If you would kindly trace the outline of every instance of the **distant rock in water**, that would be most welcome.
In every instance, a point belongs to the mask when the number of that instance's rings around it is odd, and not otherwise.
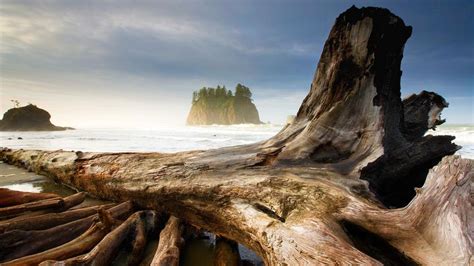
[[[244,124],[248,123],[253,124],[261,124],[258,112],[256,107],[252,102],[250,89],[238,83],[235,90],[235,95],[224,87],[217,86],[217,88],[202,88],[201,90],[193,92],[192,106],[187,119],[187,125],[205,125],[218,124],[222,125],[239,124]]]
[[[70,129],[74,129],[69,127],[60,127],[53,125],[50,121],[51,115],[47,111],[40,108],[32,104],[26,106],[13,108],[8,110],[4,115],[2,120],[0,120],[0,131],[58,131]]]

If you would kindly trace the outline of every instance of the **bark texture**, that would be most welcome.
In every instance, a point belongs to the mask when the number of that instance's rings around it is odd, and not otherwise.
[[[437,164],[443,156],[452,154],[459,148],[450,142],[455,138],[440,136],[427,138],[423,137],[428,129],[442,123],[438,114],[448,105],[443,98],[435,93],[423,92],[407,99],[402,103],[400,96],[400,80],[402,73],[400,67],[405,43],[412,33],[412,28],[404,24],[403,20],[385,9],[367,8],[359,9],[352,7],[338,17],[325,45],[309,93],[303,102],[293,123],[264,145],[276,151],[272,155],[274,162],[311,165],[330,168],[340,173],[368,180],[371,188],[384,204],[399,207],[406,205],[413,196],[386,193],[389,187],[399,191],[411,192],[415,186],[420,186],[419,178],[414,182],[411,173],[422,168],[426,177],[427,170]]]
[[[47,229],[52,227],[70,222],[96,214],[99,209],[104,207],[108,208],[112,205],[108,205],[104,206],[94,206],[76,209],[67,211],[60,213],[51,213],[35,216],[27,216],[15,219],[12,219],[4,221],[0,221],[0,233],[15,230],[22,230],[26,231]]]
[[[23,192],[15,191],[4,188],[0,188],[0,208],[27,203],[34,201],[35,201],[54,198],[58,198],[59,196],[55,194],[49,193],[37,193]]]
[[[50,210],[61,211],[66,210],[83,202],[85,198],[85,193],[78,193],[71,196],[64,198],[51,198],[12,206],[0,208],[0,217],[10,217],[21,214],[31,211],[45,210],[52,209]]]
[[[43,230],[11,230],[0,235],[0,261],[7,261],[23,257],[28,255],[38,253],[53,248],[68,242],[78,237],[91,227],[100,215],[91,215],[85,218],[80,219]],[[110,213],[112,217],[119,217],[130,212],[131,208],[131,204],[122,204],[110,209],[108,213]],[[38,224],[42,223],[40,219],[36,220],[36,217],[29,217],[30,223],[37,222]]]
[[[5,189],[0,191],[0,199],[6,199],[17,198],[23,200],[17,201],[21,211],[20,216],[9,220],[0,221],[0,261],[2,265],[110,265],[118,251],[128,246],[127,242],[131,239],[130,251],[127,257],[127,265],[139,265],[143,258],[143,254],[147,241],[147,236],[153,232],[158,223],[158,215],[152,210],[135,212],[132,216],[133,206],[131,202],[125,202],[118,205],[110,204],[80,208],[61,212],[55,208],[49,208],[42,210],[47,213],[39,215],[34,212],[29,212],[30,208],[24,208],[24,194],[28,197],[28,206],[43,206],[46,199],[52,195],[43,193],[25,193]],[[63,202],[62,206],[70,206],[72,202],[77,202],[78,198],[84,200],[84,193],[79,193],[66,198],[52,198],[56,201]],[[162,245],[166,245],[168,239],[162,239]],[[15,207],[9,203],[7,209]],[[19,197],[13,197],[16,193]],[[171,239],[169,243],[175,243]]]
[[[183,226],[178,218],[171,216],[168,221],[165,227],[161,232],[159,238],[159,243],[154,257],[150,265],[157,266],[179,266],[180,250],[183,243],[182,236],[183,230]]]
[[[145,224],[144,220],[139,220],[136,225],[133,233],[132,250],[127,259],[127,265],[139,265],[139,264],[143,258],[143,254],[145,250],[147,242],[147,236],[150,231],[154,231],[156,223],[156,215],[154,215],[153,223],[149,223]]]
[[[385,9],[352,7],[338,17],[325,45],[308,95],[303,102],[295,120],[273,138],[256,144],[205,151],[184,152],[171,154],[153,153],[79,153],[63,151],[2,150],[0,156],[6,162],[22,166],[99,197],[119,201],[131,200],[139,207],[166,212],[187,223],[248,246],[258,253],[268,265],[362,264],[366,265],[395,264],[466,265],[472,263],[473,242],[472,195],[473,178],[472,161],[451,155],[458,149],[450,136],[424,136],[425,132],[441,122],[439,114],[447,104],[442,97],[433,93],[423,93],[407,98],[404,102],[400,98],[400,66],[404,45],[412,31],[402,20]]]
[[[130,216],[126,221],[122,223],[107,235],[89,252],[87,254],[61,261],[47,261],[42,264],[48,265],[109,265],[110,263],[122,244],[132,232],[143,225],[144,220],[149,228],[153,228],[155,223],[155,213],[151,211],[143,211],[141,212],[137,212]]]

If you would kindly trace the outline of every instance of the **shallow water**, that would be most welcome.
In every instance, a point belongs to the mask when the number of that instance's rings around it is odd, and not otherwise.
[[[0,132],[0,146],[12,148],[58,150],[56,149],[70,150],[93,151],[102,152],[131,152],[135,151],[142,152],[152,151],[163,152],[173,152],[200,149],[209,149],[235,145],[248,144],[267,139],[276,134],[283,127],[279,125],[236,125],[234,126],[171,127],[165,129],[143,130],[115,129],[81,129],[64,131],[48,132]]]
[[[182,252],[183,257],[181,259],[180,265],[185,266],[213,266],[214,262],[213,255],[214,257],[215,239],[215,235],[207,233],[202,237],[193,239],[187,242]],[[262,260],[252,251],[239,243],[239,253],[242,260],[249,262],[255,265],[264,265]]]
[[[53,193],[65,197],[76,193],[76,191],[63,185],[56,183],[51,179],[25,170],[17,167],[6,164],[0,161],[0,188],[7,188],[13,190],[28,192],[34,192]],[[80,205],[81,207],[99,204],[110,203],[108,202],[89,197],[86,197],[86,200]]]
[[[50,179],[46,177],[24,170],[15,166],[9,165],[0,161],[0,188],[7,188],[13,190],[23,191],[28,192],[35,192],[54,193],[59,195],[63,197],[71,195],[75,193],[75,191],[69,188],[54,182]]]

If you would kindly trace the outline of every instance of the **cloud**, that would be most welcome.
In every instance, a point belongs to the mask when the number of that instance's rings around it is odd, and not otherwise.
[[[231,27],[206,20],[199,16],[191,16],[185,12],[170,14],[166,8],[161,9],[160,5],[142,8],[122,2],[118,7],[92,2],[84,1],[82,5],[66,6],[56,1],[23,3],[14,1],[10,2],[3,2],[1,7],[0,28],[3,40],[1,47],[2,53],[26,52],[33,53],[40,53],[46,56],[63,56],[67,58],[84,55],[97,56],[115,52],[107,48],[118,34],[124,35],[129,34],[135,36],[141,34],[148,39],[173,43],[197,45],[199,49],[209,45],[230,49],[243,54],[258,55],[277,54],[306,55],[313,52],[314,44],[294,42],[288,43],[275,43],[266,41],[264,34],[261,41],[251,39],[248,33]]]
[[[40,94],[66,102],[73,100],[92,108],[87,102],[91,96],[130,99],[136,95],[135,101],[170,98],[168,107],[185,117],[191,91],[202,86],[225,84],[229,88],[240,82],[252,88],[264,118],[268,120],[280,120],[295,111],[306,94],[327,34],[336,16],[349,6],[343,3],[303,1],[296,4],[292,1],[261,2],[249,1],[94,1],[90,0],[72,1],[16,1],[3,1],[0,5],[0,81],[2,95],[22,96],[14,91],[23,92],[25,101],[35,101],[30,95],[36,95],[38,101],[53,102]],[[434,36],[429,27],[436,25],[436,18],[417,21],[418,13],[414,12],[409,19],[420,28],[425,39],[415,39],[407,45],[404,67],[403,86],[408,92],[412,88],[442,88],[448,95],[461,97],[466,94],[468,82],[472,85],[470,71],[474,62],[466,55],[466,48],[472,42],[472,38],[464,37],[466,44],[459,49],[420,50]],[[452,28],[436,35],[450,40],[445,45],[458,44],[457,22],[442,22]],[[410,17],[411,8],[397,10]],[[101,101],[89,101],[99,105]],[[448,14],[453,9],[445,8]]]

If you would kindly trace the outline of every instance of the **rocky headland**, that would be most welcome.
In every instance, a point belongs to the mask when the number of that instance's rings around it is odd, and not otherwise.
[[[21,107],[17,107],[9,109],[3,116],[3,118],[0,122],[0,131],[61,131],[70,129],[74,129],[70,127],[62,127],[56,126],[50,122],[51,115],[45,110],[40,108],[32,104]]]

